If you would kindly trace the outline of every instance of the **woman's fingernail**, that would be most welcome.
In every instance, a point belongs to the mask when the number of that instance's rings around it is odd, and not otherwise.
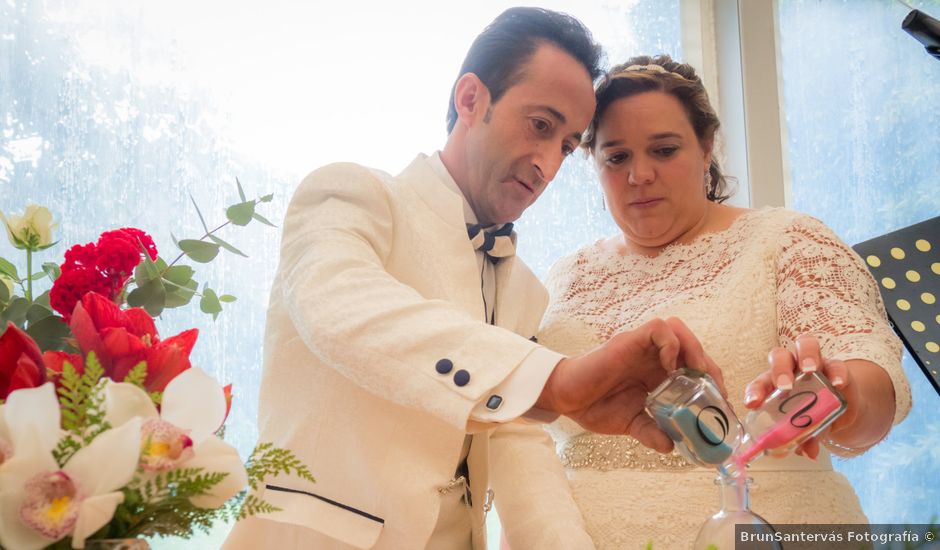
[[[776,384],[778,388],[784,390],[788,390],[792,389],[792,381],[790,377],[786,374],[782,374],[776,379]]]
[[[815,372],[817,369],[817,365],[815,361],[811,358],[805,358],[801,363],[801,368],[802,372]]]
[[[837,387],[841,387],[844,385],[844,381],[842,377],[837,375],[832,377],[831,381],[833,385]]]
[[[758,397],[755,393],[749,392],[748,391],[745,395],[745,405],[749,405],[757,401]]]

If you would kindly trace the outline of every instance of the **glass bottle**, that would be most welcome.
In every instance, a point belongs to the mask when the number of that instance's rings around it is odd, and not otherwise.
[[[704,466],[717,466],[726,462],[742,439],[744,431],[737,417],[711,377],[698,370],[683,368],[676,371],[666,380],[650,393],[646,401],[646,410],[657,423],[659,427],[672,438],[681,453],[694,463]]]
[[[735,479],[719,475],[714,480],[720,491],[720,510],[703,524],[692,546],[693,550],[732,550],[736,548],[736,525],[747,527],[748,533],[759,537],[751,540],[760,541],[760,548],[782,549],[782,545],[773,539],[774,530],[771,524],[749,509],[748,489],[752,482],[752,478]]]
[[[720,466],[720,471],[729,477],[734,477],[745,468],[748,463],[764,454],[782,456],[807,439],[817,434],[844,412],[847,403],[841,395],[822,374],[815,372],[802,373],[796,377],[790,390],[777,389],[766,400],[760,408],[750,412],[745,422],[746,432],[740,444],[726,463]]]

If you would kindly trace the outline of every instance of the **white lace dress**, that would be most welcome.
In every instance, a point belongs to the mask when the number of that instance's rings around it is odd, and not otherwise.
[[[551,270],[546,284],[552,297],[539,336],[539,342],[564,354],[579,354],[605,341],[616,332],[630,329],[654,317],[679,316],[695,333],[722,369],[732,405],[741,414],[745,385],[767,368],[766,354],[775,345],[790,345],[796,336],[809,332],[819,337],[825,358],[866,359],[885,367],[893,382],[897,399],[896,424],[910,409],[910,389],[900,364],[900,343],[887,324],[877,286],[858,257],[817,219],[782,209],[767,209],[743,213],[728,230],[703,235],[688,244],[668,246],[658,257],[622,256],[592,244],[560,260]],[[701,524],[720,508],[714,470],[694,467],[677,454],[661,455],[639,446],[632,438],[595,435],[564,418],[549,426],[568,474],[572,491],[598,549],[644,548],[652,540],[654,550],[689,548]],[[854,491],[845,478],[831,469],[829,457],[824,450],[817,462],[793,455],[785,459],[762,458],[752,467],[751,508],[772,523],[867,523]]]

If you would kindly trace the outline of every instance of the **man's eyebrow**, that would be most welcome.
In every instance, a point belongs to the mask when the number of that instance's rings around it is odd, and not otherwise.
[[[560,123],[565,124],[567,121],[566,117],[559,111],[549,106],[540,106],[540,108],[546,110],[556,118]]]

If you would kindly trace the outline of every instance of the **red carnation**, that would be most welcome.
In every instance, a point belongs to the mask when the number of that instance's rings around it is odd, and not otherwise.
[[[49,296],[51,307],[61,315],[65,321],[69,321],[76,304],[89,292],[93,292],[112,298],[112,286],[106,277],[96,270],[88,268],[74,268],[67,271],[63,270],[52,286]]]
[[[61,276],[56,280],[50,293],[50,301],[53,308],[68,322],[76,304],[87,292],[95,292],[112,300],[119,296],[126,282],[142,259],[142,248],[153,261],[157,258],[157,249],[152,239],[147,233],[135,228],[122,228],[101,234],[97,242],[73,246],[65,253],[65,261],[61,266]]]

